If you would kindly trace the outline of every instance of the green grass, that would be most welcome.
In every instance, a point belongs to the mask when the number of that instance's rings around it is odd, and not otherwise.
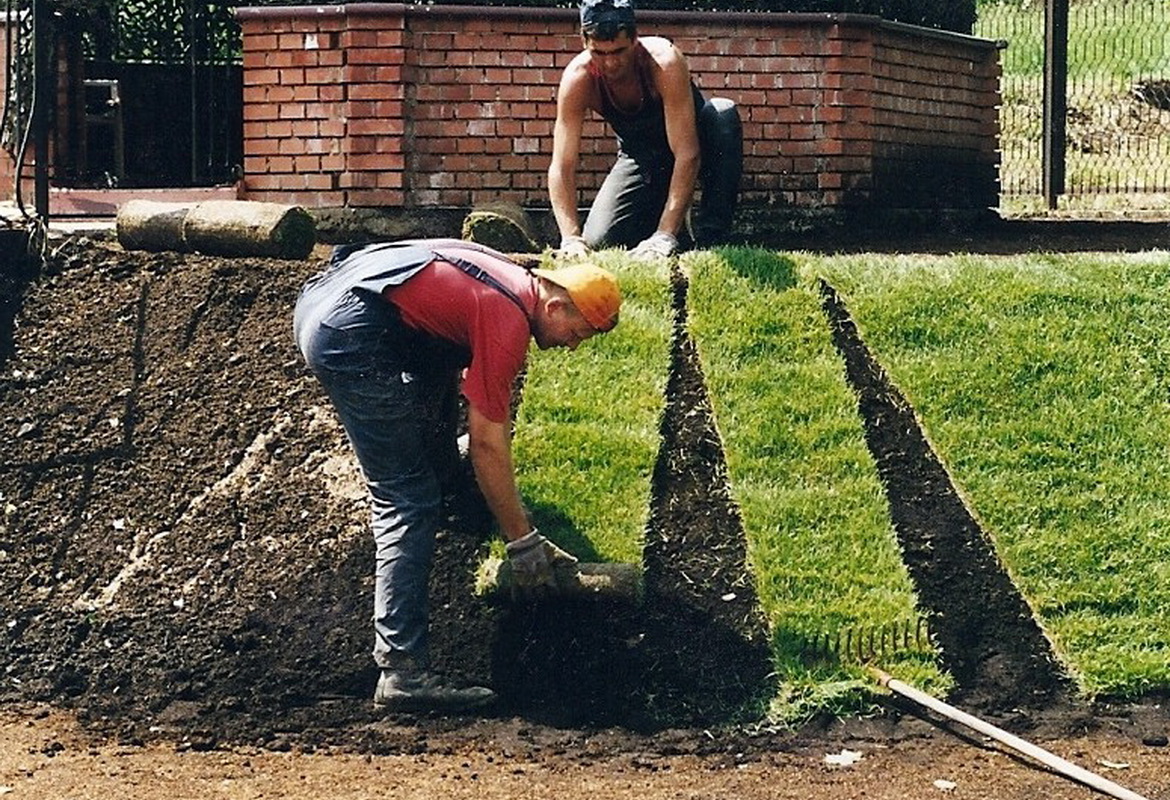
[[[587,340],[574,352],[560,350],[532,351],[516,428],[514,451],[521,491],[541,531],[583,560],[640,563],[644,531],[649,514],[650,480],[659,446],[659,423],[664,405],[672,318],[667,269],[635,265],[614,252],[600,255],[600,263],[617,275],[624,297],[619,325],[610,333]]]
[[[819,256],[730,248],[687,255],[690,331],[695,339],[727,459],[731,492],[744,520],[750,566],[770,629],[779,684],[772,714],[788,719],[817,711],[852,711],[865,701],[866,679],[854,663],[809,659],[808,639],[816,634],[879,628],[917,616],[915,597],[889,519],[887,504],[820,303],[817,281],[823,275],[840,291],[870,348],[917,411],[928,435],[1084,695],[1123,697],[1170,688],[1170,368],[1170,253],[991,256]],[[667,378],[671,317],[667,275],[605,253],[606,265],[618,273],[626,298],[618,330],[585,343],[576,353],[534,351],[515,440],[522,490],[542,529],[582,558],[639,562]],[[901,678],[938,692],[950,685],[929,648],[910,649],[880,664]]]
[[[914,595],[890,525],[884,494],[864,441],[856,405],[830,337],[815,287],[784,257],[757,250],[728,249],[690,255],[686,262],[690,275],[689,318],[727,458],[732,494],[742,513],[760,602],[772,630],[777,668],[783,683],[776,711],[782,716],[798,715],[807,705],[840,707],[861,683],[857,664],[808,664],[806,643],[810,637],[843,629],[871,630],[916,617]],[[929,654],[908,651],[884,665],[918,684],[941,686],[947,682],[934,668]]]
[[[842,292],[869,345],[914,406],[941,455],[993,539],[1011,575],[1035,611],[1086,695],[1135,695],[1151,687],[1170,687],[1170,472],[1170,335],[1164,325],[1170,313],[1170,254],[1066,255],[1003,257],[888,257],[808,259],[801,267],[823,274]]]

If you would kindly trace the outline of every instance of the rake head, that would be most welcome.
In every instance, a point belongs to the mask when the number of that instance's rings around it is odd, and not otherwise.
[[[921,653],[930,651],[936,647],[926,618],[918,617],[877,625],[845,626],[830,633],[820,633],[804,638],[801,644],[802,654],[810,660],[819,661],[829,660],[853,662],[867,664],[901,653]]]

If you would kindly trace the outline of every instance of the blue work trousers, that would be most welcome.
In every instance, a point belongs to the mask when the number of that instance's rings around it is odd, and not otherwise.
[[[428,585],[436,535],[441,519],[442,496],[440,482],[431,457],[429,435],[423,422],[437,378],[410,371],[410,334],[400,322],[388,321],[385,307],[372,308],[368,320],[360,310],[344,316],[344,327],[331,327],[315,299],[328,291],[309,285],[298,300],[294,323],[297,342],[307,363],[324,388],[344,428],[366,479],[371,501],[371,523],[376,552],[373,620],[375,661],[381,668],[426,667],[428,659]],[[385,303],[351,297],[346,303]],[[455,374],[447,375],[453,387]]]

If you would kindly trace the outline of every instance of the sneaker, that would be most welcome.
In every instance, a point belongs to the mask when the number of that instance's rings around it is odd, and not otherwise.
[[[482,707],[494,701],[496,696],[492,690],[482,686],[460,686],[444,676],[425,670],[400,670],[382,669],[373,700],[375,708],[388,711],[461,711]]]

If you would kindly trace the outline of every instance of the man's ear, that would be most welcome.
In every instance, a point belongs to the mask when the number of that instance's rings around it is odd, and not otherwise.
[[[568,299],[557,294],[551,294],[545,302],[545,308],[546,314],[551,314],[558,311],[563,311],[570,303]]]

